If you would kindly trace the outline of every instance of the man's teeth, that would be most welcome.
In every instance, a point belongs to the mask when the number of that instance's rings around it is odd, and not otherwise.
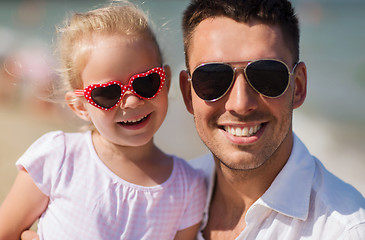
[[[253,135],[259,131],[261,127],[261,125],[256,125],[256,126],[240,128],[242,127],[236,127],[226,126],[224,130],[231,134],[238,137],[248,137]]]
[[[145,115],[147,116],[144,116],[139,119],[132,120],[122,121],[123,124],[129,124],[139,122],[141,121],[149,115]]]

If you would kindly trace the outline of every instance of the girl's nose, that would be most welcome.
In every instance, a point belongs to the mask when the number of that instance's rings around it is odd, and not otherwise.
[[[122,99],[119,107],[122,109],[129,109],[127,108],[133,109],[143,105],[145,101],[145,100],[140,98],[134,94],[130,91],[126,91],[122,97]]]

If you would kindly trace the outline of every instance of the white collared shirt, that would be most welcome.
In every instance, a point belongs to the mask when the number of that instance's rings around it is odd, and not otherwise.
[[[235,240],[250,239],[319,239],[323,240],[344,239],[365,239],[365,198],[354,188],[341,180],[325,169],[321,162],[309,153],[307,149],[298,137],[294,135],[294,144],[290,158],[267,191],[248,210],[245,218],[246,227]],[[201,230],[205,228],[208,218],[209,208],[215,176],[214,161],[212,155],[208,154],[200,158],[190,161],[191,165],[205,171],[208,188],[208,198]],[[200,231],[197,240],[204,239]]]

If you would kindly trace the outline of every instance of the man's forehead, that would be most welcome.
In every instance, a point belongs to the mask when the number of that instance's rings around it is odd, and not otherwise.
[[[286,48],[280,31],[278,27],[264,24],[257,22],[242,23],[226,17],[218,17],[216,18],[208,18],[201,22],[196,28],[191,39],[189,53],[189,63],[191,68],[202,63],[215,61],[230,62],[268,58],[278,58],[282,51]]]

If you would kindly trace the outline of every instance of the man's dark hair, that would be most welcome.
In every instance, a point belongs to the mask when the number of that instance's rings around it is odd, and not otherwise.
[[[294,62],[299,62],[299,28],[298,19],[295,14],[290,2],[286,0],[192,0],[192,1],[185,11],[183,16],[182,25],[184,42],[185,58],[187,68],[189,68],[188,63],[188,51],[190,47],[191,39],[195,29],[202,21],[208,18],[221,17],[228,17],[238,22],[247,23],[250,21],[255,20],[268,25],[276,25],[281,29],[285,43],[287,43],[287,47],[291,50]]]

